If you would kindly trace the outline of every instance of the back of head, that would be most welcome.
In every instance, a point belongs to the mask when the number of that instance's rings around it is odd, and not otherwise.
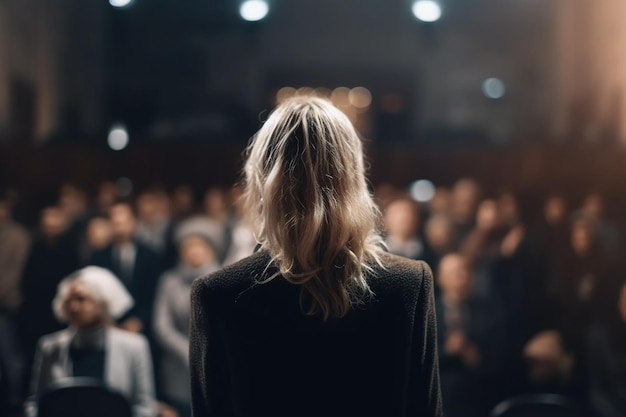
[[[361,141],[347,117],[326,100],[310,97],[298,97],[287,101],[276,108],[256,135],[249,148],[245,168],[245,198],[246,212],[260,242],[271,254],[283,277],[293,283],[302,285],[301,303],[308,314],[321,313],[325,319],[345,316],[353,304],[363,301],[371,294],[363,274],[377,258],[381,238],[377,230],[379,222],[379,212],[367,188]]]

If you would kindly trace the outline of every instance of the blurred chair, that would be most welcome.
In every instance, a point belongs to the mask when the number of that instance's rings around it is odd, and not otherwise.
[[[50,385],[38,399],[38,417],[133,417],[129,401],[121,394],[110,389],[100,381],[89,378],[66,378]]]
[[[582,417],[582,414],[573,402],[567,398],[563,396],[555,394],[534,394],[513,397],[505,400],[495,406],[489,417]]]

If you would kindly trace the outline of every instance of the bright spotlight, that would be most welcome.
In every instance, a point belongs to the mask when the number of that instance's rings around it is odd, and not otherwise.
[[[436,189],[434,185],[431,181],[427,180],[418,180],[411,184],[410,189],[410,193],[412,198],[417,201],[422,203],[429,202],[434,197]]]
[[[108,144],[110,148],[117,151],[122,150],[126,148],[129,142],[129,137],[128,133],[126,129],[123,125],[115,125],[110,129],[108,136]]]
[[[244,20],[253,22],[261,20],[266,17],[269,11],[269,4],[264,0],[245,0],[241,5],[239,10],[241,16]]]
[[[441,7],[436,1],[432,0],[419,0],[414,2],[412,7],[412,11],[416,18],[424,22],[434,22],[440,19],[442,12]]]
[[[503,97],[506,93],[506,87],[503,81],[497,78],[488,78],[483,82],[482,86],[482,90],[485,96],[492,99],[499,99]]]
[[[121,8],[125,7],[129,5],[134,1],[132,0],[109,0],[110,5],[114,7]]]

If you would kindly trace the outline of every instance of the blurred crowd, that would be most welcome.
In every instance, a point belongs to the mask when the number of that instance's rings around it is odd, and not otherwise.
[[[419,203],[404,189],[387,184],[375,186],[375,196],[383,214],[383,228],[389,252],[428,262],[435,274],[441,380],[447,416],[485,417],[500,400],[524,393],[556,393],[569,398],[590,415],[626,417],[626,265],[623,261],[622,225],[607,215],[609,203],[599,193],[590,193],[579,202],[559,193],[546,194],[541,206],[529,210],[514,192],[485,193],[476,181],[462,178],[450,187],[438,187],[431,201]],[[192,280],[253,253],[256,242],[241,213],[240,188],[208,188],[200,198],[189,184],[169,189],[159,186],[148,187],[137,194],[121,198],[118,184],[102,181],[91,199],[87,191],[69,184],[60,187],[54,199],[40,208],[38,224],[21,224],[13,218],[20,206],[20,194],[7,189],[0,197],[0,405],[20,415],[21,404],[32,390],[31,371],[41,337],[65,328],[51,308],[62,280],[86,265],[103,267],[114,273],[135,300],[132,308],[114,321],[117,328],[143,335],[149,343],[161,416],[189,416],[188,355],[189,296]]]

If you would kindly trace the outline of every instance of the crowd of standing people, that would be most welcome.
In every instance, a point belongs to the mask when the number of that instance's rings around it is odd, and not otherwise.
[[[450,187],[439,187],[431,201],[419,204],[404,189],[387,184],[375,186],[374,195],[383,215],[383,231],[388,252],[428,262],[435,275],[440,368],[444,410],[448,416],[484,417],[501,400],[521,393],[553,392],[570,398],[591,414],[601,416],[626,415],[626,268],[621,258],[623,248],[621,227],[607,215],[607,203],[599,193],[589,193],[579,205],[560,194],[547,195],[540,210],[526,212],[515,192],[487,194],[475,180],[461,179]],[[13,215],[20,207],[19,193],[5,191],[0,198],[0,406],[20,414],[24,400],[35,390],[38,360],[53,341],[41,337],[61,331],[73,323],[70,312],[51,308],[64,287],[63,300],[107,299],[98,286],[90,286],[89,274],[109,272],[120,281],[132,302],[122,309],[114,309],[114,300],[106,301],[107,311],[96,314],[89,320],[101,320],[104,328],[142,336],[120,340],[140,353],[144,342],[153,372],[143,372],[142,380],[149,379],[144,394],[153,398],[154,404],[140,398],[137,415],[190,416],[189,363],[189,296],[193,280],[254,253],[256,239],[243,218],[239,201],[240,189],[209,188],[199,199],[191,185],[180,185],[171,190],[159,186],[149,187],[135,195],[120,198],[118,186],[106,180],[99,185],[92,199],[84,189],[71,185],[62,185],[55,199],[40,209],[38,224],[18,224]],[[69,353],[87,374],[108,372],[97,369],[98,354],[84,355],[84,346],[72,345]],[[99,334],[87,334],[81,339],[85,346],[97,345]]]

